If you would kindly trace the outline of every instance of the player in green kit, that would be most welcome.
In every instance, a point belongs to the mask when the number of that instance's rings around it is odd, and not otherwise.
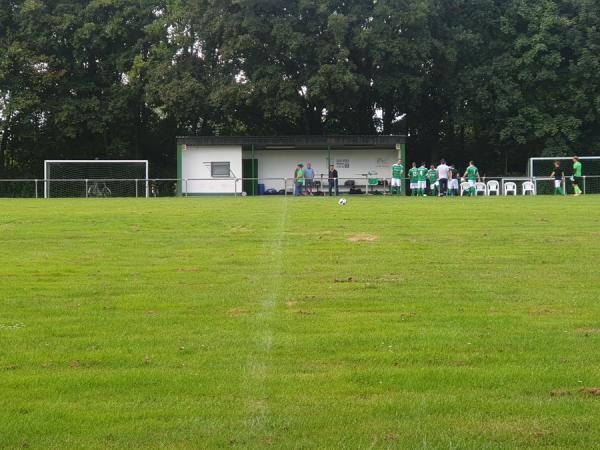
[[[411,168],[408,172],[408,176],[410,180],[410,184],[411,194],[412,196],[416,196],[418,191],[418,170],[414,161]]]
[[[469,185],[469,196],[476,196],[476,191],[475,182],[480,181],[480,177],[478,169],[475,165],[473,161],[469,161],[469,165],[464,174],[463,177],[467,178]]]
[[[582,194],[582,189],[581,191],[580,185],[582,178],[582,164],[579,160],[579,156],[575,156],[572,158],[573,164],[573,172],[572,181],[575,194],[573,195],[578,196]]]
[[[432,163],[428,172],[428,177],[430,185],[431,194],[437,196],[438,194],[439,189],[438,188],[439,184],[437,180],[437,171],[436,167]]]
[[[404,172],[404,166],[400,158],[396,163],[392,165],[392,175],[391,186],[390,191],[392,195],[396,194],[400,195],[402,191],[402,184]]]
[[[427,184],[427,180],[428,170],[426,167],[426,163],[422,162],[421,166],[417,169],[417,175],[418,191],[417,193],[420,197],[421,195],[425,196],[426,194],[425,193]]]

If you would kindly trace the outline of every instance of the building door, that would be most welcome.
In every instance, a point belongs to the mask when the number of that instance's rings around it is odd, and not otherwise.
[[[244,179],[242,183],[242,190],[248,194],[246,195],[256,195],[259,193],[258,186],[258,180],[249,180],[249,179],[258,177],[258,159],[242,159],[242,178]]]

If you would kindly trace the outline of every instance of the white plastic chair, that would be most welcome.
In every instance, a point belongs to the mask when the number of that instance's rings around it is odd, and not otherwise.
[[[517,190],[516,183],[512,182],[505,182],[504,185],[504,195],[508,195],[510,191],[511,193],[512,191],[512,195],[517,195]]]
[[[460,187],[460,195],[463,196],[466,191],[467,195],[469,193],[469,189],[470,187],[468,182],[461,182]]]
[[[528,191],[531,195],[535,195],[535,186],[533,182],[531,181],[525,181],[522,185],[522,195],[527,195]]]
[[[485,183],[481,182],[477,182],[475,186],[476,190],[476,195],[480,194],[478,193],[483,193],[484,196],[487,195],[487,188]]]
[[[496,192],[495,193],[496,196],[500,195],[500,186],[498,181],[496,180],[491,180],[487,182],[487,195],[490,196],[492,192]]]

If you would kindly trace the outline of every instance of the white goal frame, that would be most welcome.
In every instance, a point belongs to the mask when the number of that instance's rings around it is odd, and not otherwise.
[[[533,169],[534,165],[534,161],[568,161],[572,160],[573,156],[556,156],[554,157],[533,157],[529,158],[527,169],[527,173],[529,177],[534,177]],[[578,156],[578,159],[582,161],[589,161],[600,160],[600,156]]]
[[[145,197],[149,198],[149,167],[148,160],[44,160],[44,198],[49,198],[49,181],[65,181],[60,179],[56,180],[48,179],[48,167],[49,163],[73,163],[86,164],[113,163],[111,164],[120,163],[135,163],[144,164],[145,168]]]

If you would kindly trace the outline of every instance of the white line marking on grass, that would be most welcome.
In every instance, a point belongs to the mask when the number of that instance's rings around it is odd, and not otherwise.
[[[282,283],[283,265],[283,238],[288,216],[287,199],[283,199],[281,218],[274,231],[274,238],[267,244],[268,264],[275,269],[265,284],[266,294],[260,304],[260,311],[256,316],[254,341],[257,349],[248,356],[247,367],[249,378],[248,383],[251,415],[248,419],[248,426],[256,432],[265,434],[269,416],[269,395],[267,383],[267,379],[272,362],[273,333],[272,328],[272,323],[278,302]]]

